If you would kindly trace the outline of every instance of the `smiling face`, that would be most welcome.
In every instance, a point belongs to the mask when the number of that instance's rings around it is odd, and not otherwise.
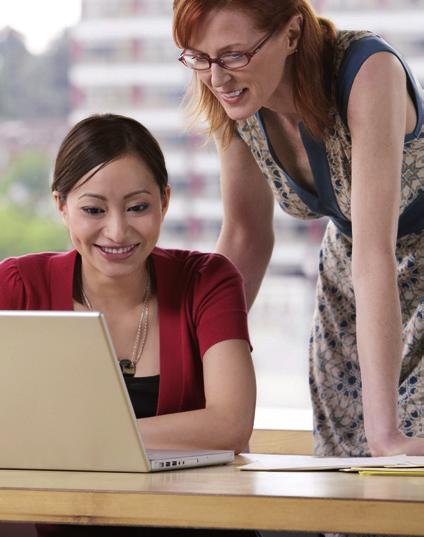
[[[254,56],[246,67],[236,71],[227,70],[214,63],[209,70],[197,72],[198,79],[210,89],[221,104],[230,119],[239,120],[247,118],[263,107],[291,111],[290,68],[291,57],[295,51],[300,33],[301,16],[294,16],[281,30],[277,30]],[[193,35],[187,51],[197,54],[206,54],[213,58],[219,57],[226,53],[252,51],[268,33],[257,28],[251,16],[244,12],[228,9],[210,11]]]
[[[54,193],[55,201],[69,232],[72,243],[81,256],[83,272],[86,278],[94,277],[98,279],[121,278],[136,276],[144,272],[146,260],[157,242],[162,222],[168,206],[170,192],[167,186],[163,196],[151,171],[141,159],[132,155],[126,155],[107,164],[96,172],[93,177],[85,181],[93,172],[92,170],[82,177],[66,197],[66,201],[61,201],[58,192]]]

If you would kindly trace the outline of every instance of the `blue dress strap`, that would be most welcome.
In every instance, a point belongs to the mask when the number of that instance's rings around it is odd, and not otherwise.
[[[414,130],[405,136],[405,144],[412,140],[424,136],[423,131],[424,114],[423,95],[421,87],[402,56],[383,39],[377,35],[370,35],[354,41],[347,50],[343,59],[338,76],[337,93],[337,101],[339,112],[343,121],[347,127],[347,111],[350,94],[353,82],[359,70],[365,61],[372,55],[378,52],[388,52],[396,56],[405,70],[407,81],[407,88],[416,110],[417,120]],[[422,191],[410,205],[406,207],[399,218],[398,227],[398,238],[411,233],[418,233],[424,229],[424,191]],[[342,226],[338,225],[340,230],[351,235],[350,224]]]
[[[404,69],[406,74],[408,91],[413,101],[416,110],[417,118],[417,122],[414,130],[405,137],[405,143],[420,136],[424,119],[423,100],[422,89],[402,56],[382,38],[378,34],[364,37],[353,42],[347,50],[343,59],[338,76],[337,93],[337,98],[338,108],[345,125],[347,125],[347,111],[349,98],[353,82],[359,70],[364,62],[372,55],[379,52],[388,52],[394,55],[398,58]]]

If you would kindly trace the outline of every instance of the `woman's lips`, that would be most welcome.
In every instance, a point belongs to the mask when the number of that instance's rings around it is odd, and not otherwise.
[[[110,260],[119,260],[126,259],[131,256],[134,252],[138,245],[139,244],[131,244],[133,245],[115,247],[107,246],[95,245],[98,250],[100,251],[103,256]]]
[[[223,101],[229,104],[235,104],[237,103],[243,98],[247,91],[247,88],[241,88],[243,89],[234,90],[230,92],[220,92],[219,95]]]

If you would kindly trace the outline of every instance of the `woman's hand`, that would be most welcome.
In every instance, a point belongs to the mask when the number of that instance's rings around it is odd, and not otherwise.
[[[424,437],[408,437],[398,430],[393,433],[388,435],[384,438],[374,438],[370,437],[368,440],[368,444],[372,456],[388,456],[400,454],[413,455],[424,455]]]

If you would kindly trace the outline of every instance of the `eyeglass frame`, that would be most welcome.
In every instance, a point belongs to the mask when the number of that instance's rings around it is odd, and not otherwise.
[[[255,49],[248,51],[234,51],[225,53],[220,56],[213,58],[206,54],[201,54],[197,55],[203,58],[208,61],[209,67],[202,69],[196,69],[188,65],[185,60],[186,49],[183,50],[178,59],[183,65],[189,69],[196,71],[206,71],[211,69],[213,63],[215,63],[224,69],[231,71],[237,71],[242,69],[246,67],[251,61],[253,57],[260,51],[267,41],[271,38],[274,33],[274,30],[270,33],[253,48]],[[221,59],[222,56],[226,54],[230,54],[235,53],[246,56],[248,60],[246,64],[240,67],[235,68],[227,67]]]

